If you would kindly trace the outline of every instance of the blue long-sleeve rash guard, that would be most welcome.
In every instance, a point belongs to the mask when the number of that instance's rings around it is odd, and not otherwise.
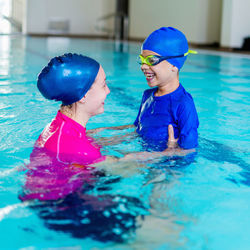
[[[158,97],[154,95],[157,89],[158,88],[149,89],[144,92],[139,112],[135,121],[134,124],[139,135],[150,145],[159,150],[163,150],[167,147],[168,133],[168,126],[169,124],[173,125],[175,138],[179,138],[178,143],[181,148],[186,149],[194,148],[198,146],[198,134],[197,130],[199,125],[198,115],[191,95],[185,90],[181,84],[174,92]]]

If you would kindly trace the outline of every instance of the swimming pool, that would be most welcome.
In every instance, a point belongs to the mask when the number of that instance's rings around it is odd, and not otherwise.
[[[79,221],[74,218],[74,211],[64,210],[73,217],[51,222],[50,212],[62,209],[59,204],[46,204],[46,216],[39,209],[45,204],[34,205],[20,201],[18,197],[22,189],[26,177],[22,167],[29,162],[29,157],[34,143],[43,128],[56,114],[58,104],[45,100],[36,89],[36,79],[37,75],[50,58],[68,52],[82,53],[98,60],[104,67],[111,91],[105,103],[105,113],[90,120],[87,128],[128,124],[133,122],[137,114],[143,90],[147,87],[144,77],[135,60],[141,47],[136,43],[115,43],[111,41],[61,38],[39,38],[19,36],[0,36],[0,160],[0,237],[2,249],[49,249],[53,248],[86,249],[96,248],[117,249],[247,249],[250,244],[249,208],[250,204],[250,149],[249,111],[250,103],[250,57],[241,55],[221,54],[202,51],[197,55],[190,56],[181,74],[181,82],[194,98],[200,121],[199,134],[199,149],[195,159],[188,161],[178,158],[164,159],[158,163],[151,161],[141,163],[133,162],[124,167],[123,174],[116,173],[96,178],[96,185],[86,190],[86,194],[94,198],[103,197],[108,200],[116,200],[118,205],[112,210],[114,214],[127,209],[130,215],[122,220],[129,220],[131,214],[139,226],[126,236],[128,240],[123,243],[111,241],[106,242],[88,237],[79,237],[62,225],[89,224],[86,220]],[[128,152],[141,150],[140,140],[131,138],[118,145],[104,147],[104,153],[119,156]],[[97,221],[95,225],[103,230],[113,230],[114,235],[119,235],[121,231],[115,230],[116,222],[109,228],[105,224]],[[120,131],[109,131],[112,136],[121,135]],[[66,204],[69,208],[72,200],[68,200]],[[50,226],[54,223],[60,226]]]

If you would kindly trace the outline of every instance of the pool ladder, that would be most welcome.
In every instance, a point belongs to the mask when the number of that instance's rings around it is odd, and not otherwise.
[[[129,18],[128,14],[129,0],[116,0],[116,12],[111,14],[106,15],[98,19],[96,28],[100,31],[107,32],[108,36],[113,38],[116,40],[123,40],[127,41],[128,40],[128,36]],[[111,29],[100,25],[101,22],[109,20],[109,19],[114,18],[114,29]]]
[[[97,26],[96,24],[96,29],[103,32],[106,32],[110,38],[114,38],[116,40],[123,40],[127,41],[128,39],[128,25],[129,23],[128,16],[127,16],[123,13],[113,13],[102,17],[97,20],[98,22]],[[105,21],[112,18],[114,18],[115,23],[114,24],[114,29],[102,26],[99,24],[100,22]]]

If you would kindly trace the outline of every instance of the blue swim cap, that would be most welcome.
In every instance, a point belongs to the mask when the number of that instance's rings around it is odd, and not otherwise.
[[[149,35],[144,41],[142,46],[142,50],[150,50],[162,56],[176,56],[184,54],[188,52],[188,43],[186,38],[184,34],[180,31],[172,27],[160,27],[162,28],[156,30]],[[169,63],[175,66],[180,70],[184,63],[187,57],[188,56],[184,56],[182,57],[167,59]]]
[[[58,57],[53,58],[48,64],[41,72],[38,76],[37,86],[42,95],[46,98],[50,100],[62,101],[62,105],[69,105],[80,100],[85,95],[92,85],[98,73],[100,66],[98,62],[93,59],[86,56],[75,54],[68,53]]]

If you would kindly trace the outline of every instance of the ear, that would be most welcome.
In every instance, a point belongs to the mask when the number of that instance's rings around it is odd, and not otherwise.
[[[85,101],[86,97],[85,95],[84,97],[79,100],[78,102],[82,104],[84,104],[86,100]]]
[[[173,67],[172,68],[172,72],[176,72],[177,73],[178,72],[178,68],[176,66],[172,65]]]

